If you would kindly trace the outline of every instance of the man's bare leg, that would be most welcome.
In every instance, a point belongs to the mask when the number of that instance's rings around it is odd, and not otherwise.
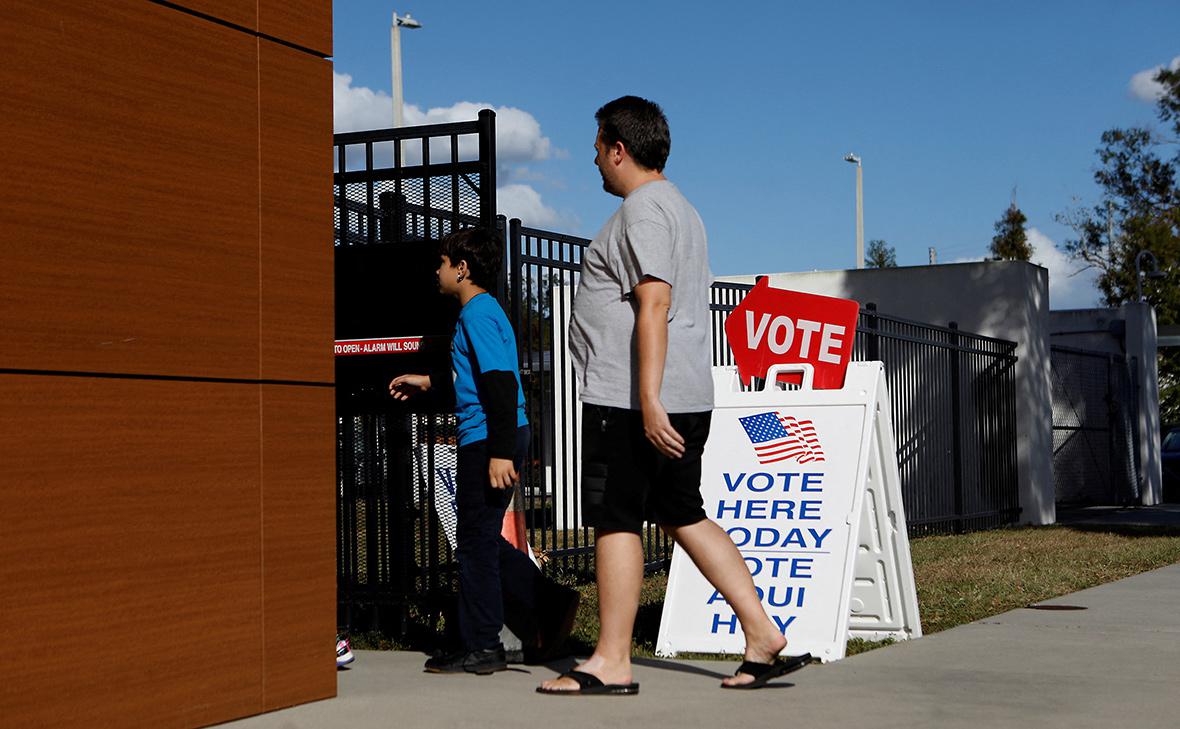
[[[766,613],[757,595],[751,575],[740,553],[724,530],[713,521],[705,519],[692,525],[675,527],[667,526],[662,527],[686,552],[706,579],[719,591],[733,609],[740,622],[746,641],[744,660],[771,664],[786,645],[786,639]],[[750,674],[740,673],[733,677],[724,679],[723,684],[729,686],[744,684],[755,680]]]
[[[594,652],[588,660],[577,666],[577,670],[592,674],[607,684],[626,684],[632,682],[631,663],[632,636],[643,577],[643,552],[639,535],[629,532],[598,530],[595,543],[596,575],[599,597],[600,636]],[[579,685],[572,679],[558,679],[544,681],[542,687],[552,690],[577,690]]]

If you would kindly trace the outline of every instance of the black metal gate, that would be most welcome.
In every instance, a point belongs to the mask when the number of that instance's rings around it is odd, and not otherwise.
[[[433,362],[444,357],[449,368],[449,339],[458,307],[439,296],[432,275],[437,262],[437,240],[454,230],[474,225],[495,226],[495,113],[484,110],[477,121],[340,134],[335,135],[336,339],[355,341],[390,337],[417,340],[407,352],[337,357],[337,503],[339,623],[356,628],[375,625],[405,635],[412,607],[429,609],[453,593],[454,559],[436,494],[453,487],[455,428],[449,408],[441,401],[428,399],[402,406],[387,395],[387,382],[400,372],[429,371]]]
[[[1138,415],[1134,360],[1129,368],[1122,357],[1113,354],[1055,345],[1051,347],[1053,415],[1053,463],[1056,500],[1063,504],[1092,505],[1124,505],[1139,501],[1139,457],[1137,419]]]

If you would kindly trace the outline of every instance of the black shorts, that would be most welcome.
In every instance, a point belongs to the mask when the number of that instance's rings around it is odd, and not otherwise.
[[[685,440],[685,454],[679,459],[670,458],[658,452],[645,436],[641,412],[584,403],[582,407],[582,439],[581,505],[584,525],[607,530],[640,533],[645,521],[670,526],[683,526],[696,523],[706,518],[700,491],[702,452],[710,430],[711,412],[669,414],[671,425]]]

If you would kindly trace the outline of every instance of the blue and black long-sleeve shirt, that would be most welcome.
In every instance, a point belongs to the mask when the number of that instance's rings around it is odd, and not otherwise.
[[[489,294],[481,293],[468,301],[460,311],[451,346],[452,362],[460,447],[486,439],[490,457],[512,458],[517,428],[528,424],[523,393],[517,367],[517,356],[514,332],[498,302]]]

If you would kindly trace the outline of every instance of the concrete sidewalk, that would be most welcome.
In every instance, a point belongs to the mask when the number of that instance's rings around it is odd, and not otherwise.
[[[696,727],[773,726],[841,728],[937,727],[941,729],[1020,727],[1174,729],[1180,725],[1180,609],[1180,563],[1042,603],[1086,609],[1016,610],[920,639],[883,648],[827,665],[813,665],[760,691],[720,691],[718,680],[736,668],[736,663],[639,659],[634,672],[642,693],[629,697],[553,697],[534,694],[535,685],[566,665],[522,667],[488,677],[431,675],[421,672],[423,654],[394,652],[358,652],[356,663],[338,673],[338,698],[225,724],[240,729],[435,727],[571,727]]]

